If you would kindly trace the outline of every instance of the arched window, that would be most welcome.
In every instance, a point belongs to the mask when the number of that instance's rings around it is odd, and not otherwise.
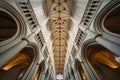
[[[18,80],[16,79],[21,80],[25,73],[29,67],[31,63],[33,60],[34,53],[33,55],[34,51],[33,48],[27,47],[23,49],[19,52],[17,53],[19,54],[15,55],[12,59],[10,59],[6,65],[5,64],[1,70],[0,68],[0,80]]]
[[[120,65],[115,59],[115,57],[118,55],[116,55],[107,49],[100,45],[96,44],[88,46],[88,48],[86,50],[86,55],[88,60],[94,69],[101,79],[102,80],[120,80],[119,73],[120,75]]]
[[[106,17],[104,21],[104,27],[111,32],[118,34],[120,34],[120,6],[116,8],[111,11]]]
[[[8,14],[6,12],[0,11],[0,42],[8,39],[15,35],[17,31],[17,25],[14,19]]]

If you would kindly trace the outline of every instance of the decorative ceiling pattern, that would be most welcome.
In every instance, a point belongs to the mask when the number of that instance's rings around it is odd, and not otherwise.
[[[73,0],[45,0],[45,4],[47,4],[43,7],[47,7],[45,9],[46,15],[47,15],[49,19],[47,24],[48,28],[51,32],[51,37],[53,50],[55,65],[56,73],[63,73],[65,60],[65,56],[67,52],[67,42],[69,38],[69,32],[71,24],[71,20],[70,18],[72,13],[71,10],[72,5],[68,4]]]

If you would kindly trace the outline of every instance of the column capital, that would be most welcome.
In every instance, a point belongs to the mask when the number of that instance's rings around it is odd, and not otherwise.
[[[26,38],[22,38],[22,40],[24,40],[28,42],[29,44],[29,40]]]
[[[103,35],[101,34],[97,34],[94,38],[94,40],[98,37]]]

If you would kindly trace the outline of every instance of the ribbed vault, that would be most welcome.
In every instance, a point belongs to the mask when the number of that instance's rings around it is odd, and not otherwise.
[[[47,25],[48,28],[51,32],[51,37],[53,50],[54,58],[55,63],[56,73],[63,73],[64,66],[65,60],[65,56],[67,52],[67,42],[69,38],[69,32],[71,24],[71,21],[70,17],[72,16],[73,0],[45,0],[44,3],[44,9],[46,14],[49,19]]]

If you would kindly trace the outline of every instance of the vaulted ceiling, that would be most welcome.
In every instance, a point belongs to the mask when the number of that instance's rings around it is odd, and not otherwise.
[[[52,47],[53,49],[54,58],[56,73],[63,73],[64,66],[67,50],[67,42],[69,38],[69,31],[72,24],[71,17],[73,14],[73,5],[74,1],[72,0],[45,0],[44,3],[44,10],[46,15],[49,19],[47,23],[47,27],[51,32]]]

